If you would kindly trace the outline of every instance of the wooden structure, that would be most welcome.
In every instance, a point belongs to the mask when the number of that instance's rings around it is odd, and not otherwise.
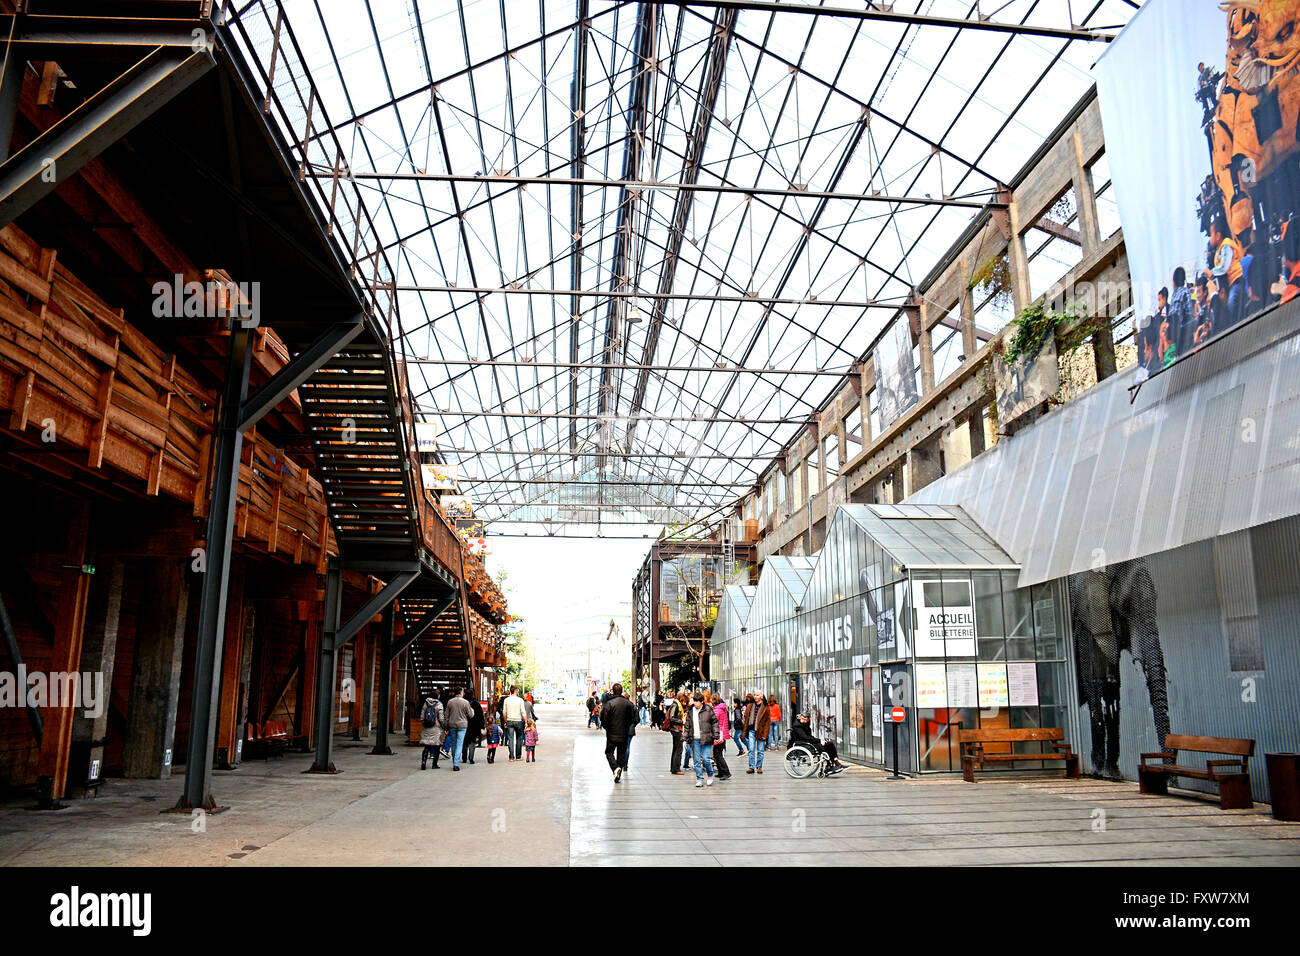
[[[375,270],[381,254],[367,243],[355,184],[318,190],[295,175],[331,127],[285,22],[265,60],[203,0],[121,4],[122,18],[88,17],[73,0],[15,6],[0,0],[7,40],[0,96],[0,490],[15,507],[0,552],[0,629],[13,672],[83,675],[89,687],[102,680],[102,714],[55,699],[0,711],[0,787],[36,786],[44,806],[108,774],[163,776],[185,763],[183,808],[212,807],[211,769],[238,763],[244,741],[287,740],[315,747],[316,769],[327,771],[334,734],[375,729],[375,753],[385,753],[388,729],[404,724],[403,701],[440,682],[477,686],[480,669],[504,665],[500,625],[509,618],[500,591],[420,484],[405,371],[393,358],[387,333],[396,302],[361,280],[363,259]],[[279,98],[302,94],[307,126],[288,138],[284,123],[295,107]],[[402,653],[412,686],[393,686]]]
[[[1251,809],[1253,805],[1248,763],[1255,750],[1255,740],[1186,735],[1166,734],[1164,751],[1142,754],[1139,769],[1140,792],[1144,794],[1167,794],[1169,777],[1187,777],[1206,781],[1219,787],[1221,809]],[[1179,753],[1232,755],[1231,759],[1207,760],[1204,768],[1179,762]],[[1148,763],[1158,759],[1160,763]]]
[[[654,542],[633,583],[633,609],[632,672],[638,687],[650,687],[652,695],[661,692],[660,664],[670,664],[688,659],[698,661],[697,680],[708,680],[708,643],[716,621],[723,587],[728,583],[754,583],[757,579],[757,543],[752,541],[731,543],[720,540],[675,540],[662,538]],[[728,569],[738,580],[728,582]]]

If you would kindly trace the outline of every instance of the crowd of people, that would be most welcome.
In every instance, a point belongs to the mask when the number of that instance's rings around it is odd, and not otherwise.
[[[716,780],[728,780],[733,776],[725,755],[728,742],[735,743],[737,758],[747,757],[746,774],[762,774],[766,751],[785,748],[781,740],[782,706],[776,697],[752,692],[727,702],[716,692],[680,689],[676,695],[657,695],[651,704],[642,694],[635,703],[618,683],[600,698],[593,693],[586,702],[589,715],[588,726],[605,730],[607,740],[606,757],[616,783],[627,771],[628,751],[637,727],[652,723],[673,737],[669,768],[672,775],[685,775],[693,769],[696,788],[711,787]],[[812,733],[806,713],[794,720],[790,739],[817,752],[825,751],[830,759],[832,774],[844,770],[833,741],[817,739]]]
[[[494,698],[486,710],[476,697],[467,697],[464,688],[445,688],[440,695],[426,698],[421,713],[421,770],[428,769],[431,758],[433,769],[439,769],[439,758],[451,759],[453,771],[459,772],[463,764],[474,764],[477,750],[482,743],[486,745],[488,763],[495,763],[496,752],[503,742],[506,746],[509,762],[535,762],[539,736],[536,711],[531,693],[520,695],[518,686],[511,686],[508,695]]]

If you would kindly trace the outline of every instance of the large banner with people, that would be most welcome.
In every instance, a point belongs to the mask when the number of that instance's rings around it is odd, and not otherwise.
[[[916,373],[913,357],[910,326],[906,315],[896,318],[877,343],[873,351],[873,361],[881,427],[887,428],[920,400],[916,385]]]
[[[1300,201],[1300,141],[1296,138],[1300,105],[1300,0],[1149,0],[1098,60],[1096,71],[1109,165],[1125,237],[1137,319],[1140,375],[1154,374],[1263,310],[1300,294],[1300,224],[1293,224]]]

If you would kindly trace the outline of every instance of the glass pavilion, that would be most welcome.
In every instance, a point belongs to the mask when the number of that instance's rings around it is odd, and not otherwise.
[[[899,727],[899,765],[902,772],[948,772],[961,770],[955,728],[1062,726],[1073,741],[1063,594],[1058,581],[1026,588],[1017,586],[1019,566],[957,506],[901,505],[842,505],[834,515],[824,546],[814,557],[770,557],[751,596],[748,589],[728,588],[711,645],[710,675],[726,697],[760,691],[789,701],[782,720],[787,728],[796,713],[809,712],[816,736],[835,740],[843,757],[879,767],[891,761],[888,716],[892,707],[904,706],[907,718]]]

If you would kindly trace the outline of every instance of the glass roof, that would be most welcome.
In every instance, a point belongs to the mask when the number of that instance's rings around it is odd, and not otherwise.
[[[826,399],[1001,183],[1009,182],[1091,84],[1090,66],[1138,5],[1127,0],[1017,0],[986,6],[955,0],[904,0],[883,11],[806,4],[646,4],[615,0],[364,0],[350,4],[283,0],[296,51],[318,91],[280,121],[294,143],[308,126],[321,135],[304,176],[354,179],[366,204],[361,220],[387,258],[376,280],[396,287],[393,348],[405,360],[418,419],[440,423],[442,455],[461,466],[462,486],[494,533],[539,522],[583,531],[617,523],[700,527],[730,507]],[[255,48],[275,46],[277,6],[269,0],[236,7]],[[277,90],[302,81],[284,64],[273,78]]]
[[[774,555],[768,557],[764,563],[764,573],[774,575],[778,581],[790,594],[796,607],[801,604],[817,561],[817,556],[788,556]]]
[[[929,568],[982,567],[1018,569],[1019,565],[958,506],[896,504],[892,505],[841,505],[839,510],[854,521],[900,564],[913,571]]]

